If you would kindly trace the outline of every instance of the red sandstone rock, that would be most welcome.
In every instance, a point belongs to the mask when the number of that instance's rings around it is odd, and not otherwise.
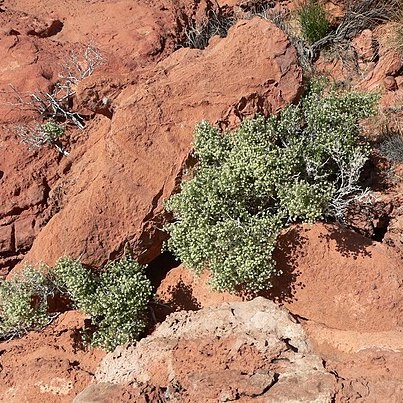
[[[336,25],[340,23],[342,19],[345,15],[346,6],[345,2],[327,1],[323,3],[326,14],[329,21],[334,25]]]
[[[385,77],[390,76],[395,76],[402,67],[403,63],[402,59],[398,52],[389,51],[380,55],[380,58],[376,66],[372,72],[364,79],[360,85],[362,89],[372,90],[378,87],[382,82]]]
[[[189,402],[201,401],[210,402],[237,400],[241,402],[279,402],[289,401],[310,402],[315,401],[330,402],[335,390],[335,377],[325,370],[319,357],[312,353],[300,325],[296,324],[285,310],[262,298],[258,298],[252,301],[224,304],[197,312],[184,312],[173,314],[150,336],[140,341],[136,346],[119,348],[113,353],[107,355],[97,371],[96,380],[101,390],[110,389],[110,384],[125,385],[148,385],[166,390],[165,395],[168,399]],[[93,386],[75,398],[74,403],[91,402],[98,387]],[[130,400],[120,395],[120,401],[125,402]]]
[[[5,226],[1,226],[0,229],[0,252],[2,252],[13,251],[14,247],[13,238],[12,240],[13,234],[13,226],[11,225],[7,225]]]
[[[206,4],[193,5],[186,10],[181,2],[165,4],[164,0],[159,3],[138,2],[134,5],[131,1],[87,2],[84,6],[81,0],[74,0],[68,3],[52,0],[43,3],[24,0],[18,1],[7,0],[0,11],[0,49],[2,57],[0,61],[0,123],[6,123],[0,127],[0,143],[2,155],[0,162],[0,226],[12,223],[22,215],[36,218],[33,233],[28,234],[25,226],[20,235],[17,226],[16,241],[21,244],[18,253],[6,249],[0,257],[0,271],[7,273],[22,257],[20,250],[30,249],[32,239],[40,229],[63,206],[59,195],[64,194],[68,183],[75,182],[74,178],[63,181],[63,186],[55,185],[56,193],[52,188],[57,178],[64,175],[70,170],[73,160],[62,161],[62,168],[58,171],[59,156],[56,151],[48,148],[32,154],[15,135],[16,131],[14,124],[26,123],[26,119],[35,118],[37,123],[42,123],[42,117],[19,102],[16,97],[21,96],[28,102],[30,94],[49,90],[58,79],[60,74],[69,62],[70,52],[78,52],[90,44],[100,49],[105,62],[101,70],[106,74],[113,72],[114,78],[119,77],[117,87],[112,82],[108,97],[115,97],[127,83],[136,83],[134,70],[161,59],[173,51],[177,44],[185,21],[185,11],[189,11],[188,17],[206,9]],[[65,136],[68,148],[84,142],[88,132],[77,132],[69,126]],[[75,99],[74,108],[80,112],[90,105],[82,105]],[[105,110],[96,109],[96,113],[109,113],[109,98]],[[97,83],[104,91],[107,87],[102,79]],[[104,102],[102,98],[93,102]],[[82,155],[83,151],[75,156]]]
[[[48,190],[57,177],[57,151],[47,148],[34,152],[30,151],[25,145],[21,144],[19,138],[12,132],[13,128],[5,125],[0,127],[0,145],[1,149],[0,168],[1,175],[0,182],[0,226],[9,226],[14,225],[14,240],[7,243],[7,247],[0,252],[0,268],[4,269],[6,273],[22,258],[21,250],[25,251],[31,247],[34,238],[45,221],[47,216],[51,214],[50,209],[47,203]],[[31,227],[32,220],[35,220],[35,225]]]
[[[3,402],[14,403],[25,401],[39,402],[43,401],[63,403],[71,402],[73,397],[91,381],[93,373],[98,363],[106,353],[98,350],[91,350],[85,351],[78,346],[74,338],[79,328],[83,326],[83,317],[75,312],[67,312],[59,317],[56,322],[41,332],[31,332],[23,338],[0,343],[1,354],[0,359],[0,395]]]
[[[85,264],[98,265],[117,255],[128,240],[141,261],[146,262],[158,256],[162,235],[156,228],[163,222],[163,202],[173,191],[184,167],[191,148],[192,134],[195,124],[203,118],[225,127],[238,123],[240,118],[251,116],[255,113],[274,113],[297,98],[301,90],[301,69],[297,66],[296,53],[284,34],[273,25],[261,19],[240,22],[230,30],[228,37],[203,50],[180,49],[158,65],[155,75],[144,82],[125,88],[116,100],[116,110],[111,121],[105,118],[97,121],[91,129],[91,138],[69,156],[72,165],[69,174],[57,184],[63,187],[65,182],[75,183],[66,190],[66,203],[61,211],[53,217],[38,235],[31,250],[26,257],[25,262],[35,262],[42,260],[51,264],[62,255],[80,256]]]
[[[284,268],[292,281],[289,285],[291,298],[285,304],[291,312],[300,316],[339,330],[370,331],[383,331],[392,330],[403,326],[403,263],[397,254],[390,248],[380,243],[374,242],[348,230],[326,225],[303,225],[288,237],[283,238],[282,242],[287,243],[293,252],[283,250],[283,256],[279,253],[278,260],[279,266]]]
[[[397,90],[398,86],[396,80],[393,76],[386,76],[383,81],[384,85],[386,90],[391,91]]]
[[[173,50],[182,25],[205,18],[208,2],[138,2],[111,0],[107,2],[57,1],[6,0],[6,5],[1,2],[0,27],[0,122],[16,123],[24,113],[10,104],[10,83],[23,92],[45,90],[54,82],[69,51],[92,42],[105,53],[106,65],[78,86],[74,106],[85,113],[101,113],[114,120],[97,116],[84,132],[69,131],[72,152],[70,157],[60,160],[56,151],[47,148],[33,154],[18,142],[10,125],[0,125],[0,272],[2,276],[21,259],[42,227],[51,221],[37,242],[31,256],[33,261],[47,259],[51,262],[61,254],[85,252],[85,261],[96,264],[114,256],[127,239],[148,260],[157,253],[160,239],[152,230],[156,222],[160,226],[161,201],[180,179],[182,167],[188,153],[192,128],[197,118],[206,117],[224,125],[232,125],[256,111],[278,110],[299,91],[301,82],[293,51],[282,35],[264,30],[262,24],[243,23],[225,40],[214,37],[209,48],[203,52],[183,49],[164,60]],[[349,232],[320,225],[302,230],[283,240],[277,258],[284,263],[288,277],[269,296],[288,305],[294,312],[309,319],[304,325],[318,354],[326,360],[326,366],[340,375],[334,401],[398,402],[403,391],[401,332],[401,262],[391,249]],[[22,339],[2,344],[0,394],[5,401],[69,401],[88,383],[102,354],[74,350],[71,337],[79,325],[72,312],[40,334],[34,332]],[[206,283],[208,272],[200,280],[181,267],[170,272],[159,288],[160,297],[175,308],[195,309],[238,297],[210,292]],[[222,353],[228,344],[206,340],[179,344],[173,354],[180,376],[196,384],[197,400],[213,383],[212,394],[227,387],[216,374],[187,379],[186,366],[197,361],[205,351],[227,363]],[[401,69],[401,60],[380,44],[378,63],[365,63],[364,79],[359,83],[338,60],[328,70],[334,75],[353,80],[352,85],[365,90],[382,87],[386,75],[396,76]],[[165,390],[150,384],[137,387],[96,384],[85,398],[96,396],[103,401],[158,401],[166,398],[166,393],[176,394],[176,384]],[[261,392],[269,375],[256,372],[245,377],[231,371],[227,376],[247,394]],[[402,252],[402,223],[398,212],[394,212],[384,240]],[[402,98],[402,76],[395,78],[399,89],[382,95],[382,109],[399,109]],[[256,351],[244,348],[238,365],[255,365]],[[297,392],[294,400],[300,400],[299,385],[285,384],[286,390],[276,389],[280,402],[289,393]],[[228,389],[222,398],[234,398],[237,389]],[[311,390],[311,377],[302,384],[307,391]],[[229,0],[219,2],[228,6],[242,2]],[[158,69],[150,63],[162,61]],[[379,35],[374,31],[374,39],[381,42]],[[327,4],[328,10],[341,7]]]
[[[22,250],[26,250],[30,248],[35,237],[37,231],[35,229],[35,219],[31,217],[23,217],[17,220],[14,225],[15,231],[15,247],[17,251]]]
[[[276,264],[285,272],[282,277],[273,280],[274,288],[263,295],[286,305],[292,313],[335,329],[366,332],[394,330],[399,327],[403,327],[403,264],[399,255],[395,250],[378,242],[372,241],[354,232],[332,225],[316,224],[289,227],[280,237],[278,246],[275,253]],[[212,292],[207,283],[208,276],[207,272],[200,278],[187,271],[185,267],[179,266],[170,272],[158,288],[157,295],[165,302],[174,307],[179,306],[183,309],[196,309],[207,306],[212,302],[233,301],[240,298],[229,294]]]
[[[385,242],[393,246],[403,257],[403,214],[401,214],[401,210],[398,210],[393,217],[390,222],[386,233],[384,238]]]
[[[165,50],[165,46],[173,48],[173,34],[175,24],[172,7],[167,7],[163,1],[155,2],[151,5],[144,1],[134,3],[128,0],[119,1],[113,0],[107,3],[99,2],[89,2],[84,5],[80,0],[74,0],[68,3],[60,2],[56,0],[50,0],[45,3],[39,2],[31,2],[27,0],[9,0],[7,3],[8,9],[22,13],[29,13],[49,21],[59,20],[63,23],[63,27],[57,34],[57,40],[61,42],[80,43],[91,42],[113,55],[127,65],[144,61],[144,57],[159,55]],[[41,28],[34,28],[34,31],[40,31]],[[87,18],[92,16],[97,18]]]
[[[403,391],[403,332],[398,329],[389,331],[369,332],[344,331],[327,327],[314,322],[309,321],[303,324],[316,353],[317,353],[326,361],[326,368],[338,374],[339,379],[335,402],[357,401],[362,400],[366,402],[396,402],[400,401]]]
[[[352,45],[356,51],[358,56],[364,61],[372,61],[375,56],[375,50],[373,44],[374,40],[371,29],[365,29],[352,41]]]
[[[243,299],[239,296],[225,292],[217,292],[212,290],[209,284],[209,273],[206,269],[199,277],[181,264],[180,266],[170,270],[159,285],[156,291],[156,296],[157,300],[170,308],[169,313],[180,310],[196,310],[226,302],[239,301]]]
[[[276,253],[278,264],[285,270],[285,275],[267,295],[284,304],[295,314],[299,315],[316,352],[326,361],[326,368],[335,370],[339,376],[335,402],[353,401],[360,396],[369,402],[388,401],[399,401],[402,392],[403,376],[402,298],[403,271],[401,260],[395,250],[354,233],[334,226],[317,224],[291,227],[281,238]],[[212,302],[236,300],[237,296],[212,292],[206,283],[207,273],[199,279],[180,265],[171,271],[162,282],[157,293],[164,303],[184,309],[199,309],[208,305]],[[397,230],[397,219],[392,221],[389,238],[401,243],[401,231]]]

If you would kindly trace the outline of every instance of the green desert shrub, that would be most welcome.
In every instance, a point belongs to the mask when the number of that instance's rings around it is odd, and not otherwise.
[[[48,279],[44,271],[44,266],[37,269],[30,267],[25,268],[22,272],[16,275],[10,281],[1,280],[0,285],[0,338],[6,338],[20,335],[31,329],[39,328],[45,325],[49,320],[49,316],[47,311],[48,303],[47,299],[54,291],[53,285]]]
[[[53,143],[61,138],[62,137],[65,131],[65,127],[61,125],[52,120],[49,120],[49,121],[45,123],[40,125],[39,128],[40,132],[43,133],[44,140],[49,143]]]
[[[111,350],[119,345],[136,340],[146,328],[146,310],[153,291],[150,282],[144,273],[143,267],[129,257],[125,257],[120,260],[108,263],[101,272],[95,272],[85,267],[78,261],[68,258],[61,258],[52,269],[44,266],[37,269],[29,267],[9,281],[1,281],[0,286],[0,337],[4,338],[21,335],[29,330],[41,327],[48,323],[51,317],[48,313],[48,297],[56,293],[69,298],[75,307],[90,317],[92,326],[95,330],[90,340],[92,345]]]
[[[75,305],[80,309],[82,301],[85,301],[84,305],[87,306],[94,298],[96,286],[95,276],[91,270],[80,263],[80,261],[68,257],[64,257],[59,259],[54,267],[49,273],[52,277],[52,281],[62,294],[68,295]]]
[[[327,19],[325,10],[320,3],[316,0],[307,0],[303,5],[297,12],[297,16],[299,21],[303,38],[310,44],[312,44],[326,36],[330,29],[330,25]]]
[[[53,271],[55,281],[64,292],[68,294],[78,309],[91,317],[91,321],[96,330],[92,337],[91,344],[108,350],[112,350],[119,345],[136,340],[146,328],[146,311],[152,292],[152,288],[150,282],[144,273],[143,267],[129,257],[125,257],[120,260],[108,263],[101,272],[93,272],[76,261],[66,258],[59,260]]]
[[[360,142],[359,120],[368,117],[374,112],[376,97],[372,95],[332,92],[325,94],[319,86],[315,86],[299,105],[291,105],[278,115],[267,119],[260,117],[244,121],[239,129],[224,134],[204,120],[196,128],[194,144],[194,154],[198,161],[193,178],[183,183],[180,192],[172,196],[166,203],[166,209],[173,213],[174,221],[165,228],[171,234],[167,246],[184,264],[199,274],[207,267],[211,270],[213,287],[219,290],[235,291],[238,286],[254,291],[270,287],[270,278],[281,274],[272,257],[279,231],[288,223],[296,220],[311,222],[326,216],[341,217],[351,198],[361,190],[358,184],[361,169],[367,158],[368,148]]]

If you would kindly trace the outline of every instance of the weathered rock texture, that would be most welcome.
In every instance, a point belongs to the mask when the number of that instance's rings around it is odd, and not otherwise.
[[[379,402],[400,402],[403,394],[403,333],[402,329],[374,332],[360,332],[334,329],[309,321],[303,325],[314,347],[314,351],[325,360],[327,369],[338,375],[338,384],[336,398],[337,402],[353,401],[374,403]]]
[[[166,306],[170,307],[172,311],[177,310],[196,310],[226,302],[233,302],[243,300],[240,296],[226,292],[221,292],[213,291],[209,283],[209,272],[205,271],[199,276],[181,264],[181,265],[170,270],[158,286],[156,293],[156,298]]]
[[[403,377],[403,328],[402,324],[403,294],[403,265],[398,250],[334,225],[315,224],[290,227],[281,237],[275,255],[279,266],[284,270],[284,275],[266,296],[284,304],[294,314],[298,315],[313,344],[314,350],[326,361],[326,368],[338,374],[337,392],[335,398],[337,402],[353,401],[372,402],[387,401],[398,402],[402,393]],[[184,309],[195,310],[208,306],[213,302],[230,301],[241,297],[222,293],[211,292],[207,283],[208,273],[199,278],[180,265],[169,272],[158,288],[157,296],[172,309]]]
[[[362,402],[399,402],[402,395],[403,373],[403,263],[397,251],[381,243],[372,241],[348,230],[327,225],[317,224],[313,226],[296,227],[299,231],[282,240],[284,257],[279,256],[279,262],[292,262],[288,267],[291,281],[289,285],[290,292],[285,304],[292,313],[299,315],[317,354],[325,360],[327,369],[333,371],[338,375],[337,402],[355,401]],[[286,258],[287,244],[291,252]]]
[[[97,386],[93,386],[76,397],[75,403],[92,402],[94,394],[107,388],[110,394],[109,384],[133,385],[134,388],[149,385],[164,391],[166,398],[177,402],[211,402],[236,400],[242,402],[254,401],[289,402],[293,401],[306,402],[330,402],[334,394],[336,378],[324,369],[321,359],[312,353],[303,330],[289,315],[286,310],[280,308],[271,302],[260,297],[252,301],[228,303],[196,312],[183,312],[172,314],[157,329],[152,335],[140,341],[136,346],[119,348],[112,354],[106,356],[96,373]],[[120,401],[129,401],[119,395]]]
[[[84,317],[76,312],[68,312],[61,315],[52,325],[40,332],[31,332],[23,338],[0,343],[0,401],[9,403],[32,402],[47,402],[68,403],[90,382],[98,363],[106,355],[102,350],[84,350],[79,342],[78,331],[83,325]]]
[[[403,326],[403,263],[399,256],[390,248],[346,229],[330,225],[317,224],[295,227],[283,241],[283,257],[279,252],[278,263],[291,275],[288,279],[289,300],[284,303],[290,311],[300,316],[339,330],[370,331],[387,331]]]
[[[0,275],[6,275],[11,268],[22,259],[31,246],[35,237],[53,214],[58,210],[58,198],[60,189],[55,188],[51,193],[50,189],[60,177],[57,168],[57,154],[46,155],[46,149],[40,152],[32,153],[23,145],[19,143],[19,139],[14,135],[8,132],[8,128],[0,126],[0,148],[1,152],[0,165]]]
[[[186,49],[179,50],[159,64],[155,75],[146,81],[124,89],[116,100],[117,107],[111,121],[104,119],[93,125],[89,141],[71,152],[71,171],[56,184],[64,189],[66,201],[58,214],[54,215],[38,235],[31,250],[25,258],[25,263],[43,260],[52,264],[58,257],[66,254],[81,258],[85,264],[98,265],[115,256],[128,241],[141,261],[147,262],[159,254],[161,234],[157,229],[163,220],[163,202],[176,187],[189,155],[194,125],[203,118],[226,127],[240,121],[241,117],[250,116],[257,112],[265,113],[276,112],[297,98],[301,89],[301,71],[297,64],[295,51],[283,32],[261,18],[239,23],[231,29],[227,38],[216,41],[203,51]]]
[[[186,27],[206,17],[207,10],[218,6],[205,1],[146,1],[109,0],[105,2],[60,1],[34,2],[27,0],[1,1],[0,18],[0,148],[2,157],[0,161],[0,274],[5,275],[22,259],[37,235],[53,216],[80,193],[80,206],[67,212],[69,221],[76,222],[86,217],[80,210],[87,206],[97,218],[93,225],[84,220],[93,239],[78,249],[74,240],[65,242],[67,237],[82,239],[83,230],[72,225],[47,232],[42,238],[54,237],[53,244],[60,243],[56,252],[78,256],[84,249],[89,263],[104,261],[127,239],[136,239],[143,231],[138,222],[129,225],[137,210],[155,209],[149,198],[157,200],[165,179],[174,181],[184,157],[188,153],[194,124],[199,117],[206,117],[216,121],[228,118],[230,110],[236,115],[278,108],[293,100],[301,89],[301,74],[294,52],[283,33],[263,21],[234,30],[233,38],[214,45],[208,52],[179,50],[158,68],[155,63],[163,60],[181,45]],[[110,117],[121,106],[125,109],[115,117],[111,129],[109,119],[95,118],[83,132],[68,126],[64,141],[71,157],[62,159],[55,149],[47,148],[31,153],[17,136],[15,126],[24,123],[43,123],[44,117],[20,102],[18,96],[28,102],[30,94],[49,91],[70,62],[70,52],[78,53],[88,45],[97,46],[105,62],[84,82],[80,82],[72,108],[85,114],[89,120],[96,112]],[[99,202],[117,205],[111,210],[108,206],[105,231],[109,233],[109,224],[116,233],[95,235],[104,226],[97,206],[92,206],[87,188],[91,194],[113,192],[116,200],[110,195],[101,197]],[[141,163],[136,154],[141,144],[149,144],[142,154],[155,170],[147,178],[132,165]],[[118,200],[121,194],[126,191],[130,200],[138,199],[142,193],[143,180],[151,182],[144,185],[145,205],[129,204],[130,215],[125,212],[126,199]],[[97,181],[88,189],[94,178],[88,171],[95,160],[93,170],[108,178],[105,183]],[[120,175],[122,162],[126,166],[121,178],[125,185],[109,186]],[[43,255],[39,244],[35,259],[53,260],[54,256]],[[167,140],[168,146],[161,139],[170,129],[172,133]],[[139,211],[145,221],[152,217]],[[108,149],[116,149],[114,154],[105,155]],[[126,94],[115,100],[124,87]],[[129,130],[125,127],[127,118],[131,121]],[[179,142],[182,148],[171,152]],[[73,174],[67,173],[77,165]],[[164,171],[163,178],[159,177],[160,171]],[[116,221],[111,217],[122,217]]]

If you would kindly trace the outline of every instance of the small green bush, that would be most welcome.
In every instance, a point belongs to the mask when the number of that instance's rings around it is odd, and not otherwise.
[[[288,222],[298,220],[312,222],[325,216],[341,216],[353,195],[360,191],[358,184],[360,172],[368,154],[367,146],[360,144],[358,121],[373,114],[376,99],[375,95],[363,95],[356,93],[339,94],[335,92],[324,94],[320,86],[315,86],[299,105],[291,105],[276,117],[265,119],[261,117],[244,121],[239,129],[225,135],[205,121],[197,125],[194,144],[194,154],[199,161],[192,179],[183,183],[180,192],[172,196],[166,203],[166,209],[173,213],[175,221],[165,227],[170,234],[167,246],[186,266],[200,274],[206,267],[212,271],[212,286],[219,290],[235,291],[238,286],[254,291],[270,287],[270,278],[281,274],[281,270],[276,268],[272,255],[279,232]]]
[[[310,44],[312,44],[326,36],[330,29],[330,25],[327,19],[325,10],[319,3],[317,0],[307,0],[305,4],[297,11],[297,15],[301,28],[303,38]]]
[[[100,272],[93,272],[82,266],[79,262],[66,258],[59,260],[53,271],[58,286],[68,294],[78,309],[89,315],[92,323],[96,329],[91,341],[92,345],[111,350],[119,345],[136,340],[146,328],[146,319],[145,315],[148,303],[152,294],[152,288],[150,282],[144,273],[143,267],[128,256],[118,261],[111,262]]]
[[[0,280],[0,338],[4,338],[18,336],[24,333],[28,330],[44,326],[49,320],[49,316],[47,312],[47,299],[54,291],[53,285],[49,282],[47,277],[44,272],[45,267],[41,267],[36,270],[32,267],[28,267],[8,281]]]
[[[58,140],[59,140],[62,135],[63,137],[65,130],[64,126],[58,124],[54,121],[53,120],[49,120],[49,121],[43,124],[39,125],[39,130],[43,135],[44,140],[48,143],[52,144]]]
[[[67,257],[64,257],[59,259],[53,269],[49,271],[52,281],[62,294],[68,295],[77,307],[81,309],[79,301],[93,301],[96,290],[96,281],[95,276],[89,268],[85,267],[78,261]]]
[[[29,267],[9,281],[1,281],[0,286],[0,337],[4,338],[21,335],[29,330],[44,326],[51,318],[48,312],[48,297],[56,293],[62,296],[67,296],[78,309],[90,316],[92,325],[95,331],[90,341],[94,345],[111,351],[118,345],[136,340],[146,328],[146,314],[147,306],[152,294],[152,287],[141,266],[131,258],[125,257],[120,260],[107,264],[101,272],[94,272],[84,266],[78,261],[68,258],[61,258],[53,269],[44,266],[38,269]]]
[[[29,146],[32,149],[39,148],[47,146],[52,146],[56,148],[62,154],[67,156],[68,152],[64,150],[63,146],[61,145],[60,138],[64,135],[65,131],[64,126],[60,125],[53,120],[49,120],[49,121],[43,124],[29,125],[20,125],[16,126],[16,132],[20,138],[22,142]]]

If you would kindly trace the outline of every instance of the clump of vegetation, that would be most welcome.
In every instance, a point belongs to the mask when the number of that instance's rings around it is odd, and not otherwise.
[[[187,266],[199,274],[208,267],[212,273],[211,283],[215,289],[233,291],[240,286],[252,291],[257,291],[271,286],[270,279],[283,273],[276,266],[272,257],[279,231],[290,221],[312,222],[323,217],[342,217],[353,197],[362,192],[358,183],[361,170],[368,156],[368,148],[360,142],[359,120],[368,117],[375,111],[376,96],[367,94],[330,92],[326,94],[320,86],[315,85],[299,105],[291,105],[278,115],[266,119],[262,117],[244,121],[239,129],[229,133],[222,133],[205,121],[200,123],[195,130],[194,153],[199,162],[192,179],[183,183],[180,193],[173,195],[166,203],[167,210],[173,213],[175,221],[167,226],[170,237],[167,247]]]
[[[92,323],[97,329],[92,338],[92,345],[111,350],[119,345],[136,340],[146,328],[146,309],[152,293],[152,287],[141,266],[131,258],[126,257],[118,261],[111,262],[100,272],[93,272],[82,266],[79,262],[69,259],[61,259],[54,268],[53,273],[61,289],[68,294],[78,309],[89,315]]]
[[[183,45],[184,47],[188,47],[196,49],[203,49],[207,47],[209,41],[213,36],[218,35],[221,37],[225,37],[230,27],[235,23],[236,19],[232,16],[225,15],[220,12],[215,12],[214,10],[210,10],[205,20],[199,23],[197,22],[192,23],[188,28],[185,33],[186,38]]]
[[[42,327],[48,322],[50,318],[47,312],[47,298],[54,293],[54,287],[49,280],[44,272],[44,267],[41,267],[36,270],[32,267],[26,267],[23,271],[8,281],[0,280],[0,337],[5,338],[20,336],[28,330]]]
[[[0,286],[0,337],[5,338],[19,336],[29,330],[42,327],[53,318],[48,312],[48,297],[57,293],[70,299],[75,307],[90,316],[92,325],[95,331],[90,340],[93,345],[112,351],[118,345],[136,340],[146,328],[146,315],[147,306],[152,294],[152,287],[141,266],[135,261],[127,256],[119,260],[108,264],[99,272],[94,272],[84,266],[78,261],[68,258],[63,258],[59,260],[53,269],[44,266],[38,270],[29,267],[21,274],[9,281],[1,281]]]
[[[26,144],[31,148],[40,148],[44,146],[54,146],[60,152],[65,155],[69,154],[64,150],[60,141],[65,132],[65,128],[63,125],[59,124],[52,120],[50,120],[43,124],[38,124],[32,127],[27,125],[20,125],[16,128],[17,134],[20,138],[22,142]]]
[[[325,48],[332,49],[344,57],[349,54],[350,41],[365,29],[373,29],[378,25],[387,21],[396,21],[401,19],[397,15],[401,9],[401,0],[360,0],[347,2],[344,15],[337,27],[332,27],[328,21],[325,10],[317,0],[306,0],[296,13],[300,28],[300,32],[296,32],[291,22],[293,18],[291,13],[283,12],[279,13],[268,5],[258,10],[257,15],[271,21],[286,33],[290,41],[297,51],[300,64],[308,75],[313,75],[313,63],[319,56],[321,50]],[[401,41],[397,39],[394,46],[398,48]]]
[[[52,120],[49,121],[39,126],[41,132],[43,133],[44,141],[48,143],[53,143],[59,140],[62,135],[64,134],[65,130],[64,126],[58,124]]]
[[[330,29],[330,25],[327,19],[326,13],[324,9],[320,3],[316,0],[307,0],[305,4],[297,11],[297,14],[301,29],[302,35],[307,42],[311,45],[321,39],[325,37],[328,33]]]
[[[389,130],[381,137],[379,144],[379,149],[382,154],[391,161],[397,163],[403,163],[403,133],[399,130]]]

